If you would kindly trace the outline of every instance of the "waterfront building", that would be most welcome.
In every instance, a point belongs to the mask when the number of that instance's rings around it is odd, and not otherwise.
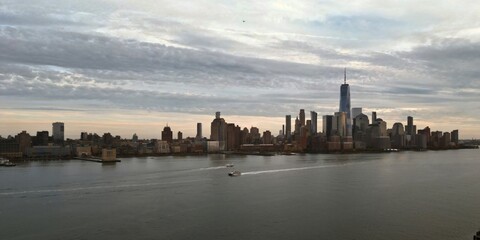
[[[333,128],[333,116],[331,115],[325,115],[323,116],[322,127],[323,133],[328,140],[332,134]]]
[[[20,152],[25,153],[27,148],[29,148],[31,147],[32,139],[30,135],[25,131],[22,131],[22,132],[16,135],[15,137],[16,143],[18,143]]]
[[[358,108],[352,108],[352,117],[351,117],[353,121],[355,118],[355,117],[361,114],[362,114],[362,108],[360,107],[356,107]]]
[[[305,111],[304,109],[300,109],[299,115],[300,119],[299,118],[300,122],[300,126],[305,126],[306,122],[305,115]]]
[[[177,134],[177,138],[179,141],[183,140],[183,133],[180,131],[179,130]]]
[[[203,138],[202,131],[202,123],[197,123],[197,130],[196,139],[198,140]]]
[[[415,136],[417,132],[416,129],[416,125],[413,124],[413,118],[412,116],[408,116],[407,119],[407,125],[405,126],[406,138],[407,145],[412,147],[415,146]]]
[[[442,137],[441,138],[440,145],[441,147],[446,148],[450,147],[451,143],[451,136],[450,132],[444,132]]]
[[[53,139],[54,143],[63,143],[64,141],[64,123],[62,122],[56,122],[52,124],[52,131]]]
[[[167,127],[166,125],[161,133],[162,139],[162,140],[168,142],[168,143],[172,143],[173,141],[173,133],[170,127],[167,124]]]
[[[255,144],[259,144],[261,142],[260,139],[261,138],[259,129],[257,127],[253,127],[253,125],[250,129],[250,135],[251,139],[250,143]]]
[[[424,134],[416,134],[416,141],[415,139],[416,143],[416,148],[419,149],[427,149],[427,136]]]
[[[286,141],[287,143],[291,143],[291,115],[286,115],[285,130]]]
[[[103,143],[105,145],[109,146],[113,145],[114,139],[114,138],[111,133],[104,133],[102,137]]]
[[[231,151],[236,150],[238,143],[238,139],[239,137],[237,136],[235,124],[231,123],[227,124],[227,133],[226,146],[226,150],[227,150]]]
[[[347,113],[345,112],[336,112],[334,113],[335,119],[335,123],[334,123],[336,131],[336,132],[340,137],[344,137],[348,135],[347,130]]]
[[[392,128],[391,139],[392,147],[397,149],[404,148],[405,146],[405,130],[403,124],[399,122],[397,122],[393,124]]]
[[[84,141],[87,141],[88,139],[88,133],[86,132],[81,132],[81,134],[80,139]]]
[[[312,131],[311,133],[312,127],[312,122],[311,120],[307,120],[306,123],[306,125],[305,126],[309,136],[313,136]]]
[[[154,146],[153,152],[157,153],[166,154],[170,153],[170,146],[169,142],[163,140],[161,141],[155,141]]]
[[[341,85],[340,90],[340,97],[339,112],[345,112],[346,114],[346,126],[344,135],[347,136],[351,136],[352,132],[352,123],[351,112],[350,91],[349,84],[346,83],[346,70],[345,68],[344,77],[344,84]]]
[[[227,124],[224,119],[220,117],[220,112],[216,112],[215,117],[211,124],[211,133],[210,140],[219,142],[219,149],[223,151],[226,147],[227,135]]]
[[[311,135],[314,136],[316,135],[318,131],[317,127],[318,123],[317,116],[318,118],[318,114],[314,111],[311,111],[310,114],[311,121],[310,130]]]
[[[369,121],[368,116],[362,113],[361,113],[355,117],[353,121],[354,125],[353,126],[353,135],[354,147],[357,149],[365,149],[366,147],[366,143],[367,139],[366,137],[367,129],[369,125]]]
[[[250,134],[248,128],[244,127],[240,134],[241,134],[241,139],[242,139],[240,144],[248,144],[252,141],[251,140]]]
[[[295,121],[295,125],[294,134],[297,135],[299,134],[301,125],[300,122],[299,118],[297,117]]]
[[[263,137],[262,141],[263,139],[263,144],[271,144],[272,142],[272,138],[273,140],[271,132],[267,130],[268,131],[263,132],[263,136],[262,139]]]
[[[374,111],[372,111],[372,125],[375,121],[376,122],[377,117],[377,113]]]
[[[451,133],[451,142],[455,144],[457,146],[458,146],[459,138],[459,131],[457,130],[453,130]]]
[[[377,118],[367,129],[367,148],[377,149],[378,150],[387,149],[391,148],[391,146],[390,137],[387,135],[386,122],[379,118]]]
[[[49,141],[49,132],[47,131],[37,131],[34,143],[35,146],[47,146]]]

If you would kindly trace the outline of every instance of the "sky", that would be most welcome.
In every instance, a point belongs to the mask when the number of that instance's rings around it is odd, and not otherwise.
[[[428,126],[433,130],[448,131],[460,129],[460,138],[480,138],[480,2],[474,0],[440,1],[387,0],[259,1],[205,0],[187,1],[135,0],[21,0],[0,0],[0,135],[4,137],[26,130],[32,135],[41,130],[51,131],[53,122],[65,122],[66,137],[79,139],[81,131],[101,133],[109,132],[130,139],[134,132],[141,138],[160,138],[162,128],[168,124],[174,132],[182,131],[184,136],[194,136],[197,121],[202,123],[204,136],[209,136],[211,122],[218,110],[227,122],[246,127],[257,126],[261,131],[270,130],[275,136],[281,128],[286,115],[298,116],[299,109],[316,112],[321,116],[338,111],[340,86],[343,82],[343,69],[347,67],[347,81],[350,85],[352,107],[361,107],[368,116],[372,110],[391,127],[396,122],[406,123],[407,116],[413,116],[418,130]]]

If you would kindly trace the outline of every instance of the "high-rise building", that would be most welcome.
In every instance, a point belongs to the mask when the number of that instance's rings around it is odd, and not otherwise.
[[[271,132],[267,130],[268,131],[263,132],[263,137],[262,135],[263,141],[263,143],[266,144],[271,144],[272,142],[272,136]]]
[[[376,122],[377,118],[377,113],[374,111],[372,111],[372,124],[374,124]]]
[[[455,145],[458,145],[459,139],[459,131],[457,130],[453,130],[451,133],[451,142],[455,143]]]
[[[180,131],[178,131],[177,135],[177,139],[180,140],[184,139],[183,138],[183,133]]]
[[[203,138],[202,133],[202,123],[197,123],[197,130],[196,139],[201,139]]]
[[[295,135],[298,134],[299,134],[301,125],[300,126],[300,121],[298,117],[295,119],[295,127],[294,131]]]
[[[285,131],[286,141],[290,143],[291,141],[291,115],[286,115]]]
[[[227,137],[226,150],[233,151],[231,150],[236,150],[238,136],[236,136],[236,128],[234,123],[228,123],[227,126]]]
[[[32,142],[32,138],[31,137],[26,131],[22,131],[22,132],[16,135],[15,137],[16,143],[18,143],[20,152],[25,153],[26,149],[30,147],[31,147]]]
[[[251,144],[252,143],[257,144],[261,143],[260,141],[260,137],[261,138],[259,129],[257,127],[253,127],[253,125],[250,129]]]
[[[347,124],[347,113],[345,112],[335,112],[334,114],[336,121],[334,124],[336,125],[337,133],[340,137],[351,136],[346,132],[348,131]]]
[[[316,135],[318,130],[317,129],[317,119],[318,115],[315,111],[311,111],[310,113],[311,119],[311,127],[310,131],[312,136]]]
[[[395,148],[401,148],[405,147],[405,132],[404,127],[402,123],[396,122],[398,123],[394,123],[392,127],[391,139],[392,147]]]
[[[167,127],[166,125],[161,133],[162,137],[162,141],[167,141],[168,143],[172,143],[173,141],[173,132],[172,132],[170,127],[167,124]]]
[[[64,140],[64,123],[60,122],[56,122],[52,124],[52,131],[53,139],[55,143],[62,143]]]
[[[225,150],[226,146],[227,136],[227,124],[224,119],[220,117],[220,112],[216,112],[215,119],[212,121],[211,126],[211,133],[210,140],[215,141],[219,141],[219,146],[221,151]]]
[[[304,109],[300,109],[299,116],[300,120],[299,118],[300,122],[300,126],[305,126],[306,119],[305,118],[305,111]]]
[[[47,146],[49,141],[49,132],[47,131],[37,131],[34,143],[34,145],[39,146]]]
[[[352,125],[351,108],[350,95],[350,91],[349,84],[346,83],[346,68],[344,71],[344,84],[341,85],[340,92],[340,99],[339,112],[345,112],[346,114],[346,129],[345,136],[351,136],[352,130]]]
[[[406,138],[407,144],[410,146],[414,146],[415,144],[415,136],[417,131],[416,130],[416,125],[413,124],[413,117],[409,116],[407,118],[407,125],[405,126]]]
[[[352,108],[352,117],[351,115],[352,120],[357,116],[360,114],[362,114],[362,108],[360,107],[356,107],[358,108]]]
[[[86,132],[81,132],[81,134],[80,139],[84,141],[88,140],[88,133]]]
[[[333,116],[331,115],[324,115],[323,118],[323,134],[328,138],[332,135],[333,123]]]

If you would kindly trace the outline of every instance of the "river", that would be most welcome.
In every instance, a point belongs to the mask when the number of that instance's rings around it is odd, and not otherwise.
[[[61,161],[26,162],[11,168],[0,168],[0,239],[230,239],[356,239],[360,240],[389,239],[470,239],[480,226],[480,158],[478,149],[366,154],[311,154],[287,156],[255,156],[219,155],[168,157],[124,158],[121,163],[105,165],[77,160]],[[241,171],[240,177],[228,177],[227,173],[233,169]],[[224,167],[229,163],[235,164],[233,168]]]

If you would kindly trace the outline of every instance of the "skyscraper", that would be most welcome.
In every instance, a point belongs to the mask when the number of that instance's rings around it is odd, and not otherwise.
[[[197,123],[197,130],[196,139],[201,139],[203,138],[202,133],[202,123]]]
[[[215,119],[212,121],[211,126],[211,133],[210,140],[215,141],[219,141],[219,146],[221,151],[225,150],[226,146],[227,136],[227,124],[224,119],[220,117],[220,112],[216,112]]]
[[[305,126],[305,120],[306,122],[305,117],[305,111],[304,109],[300,109],[299,115],[300,121],[300,126]]]
[[[333,116],[331,115],[324,115],[323,118],[323,134],[328,138],[332,135],[333,121]]]
[[[310,112],[311,120],[311,128],[310,130],[312,135],[316,135],[318,130],[317,129],[317,118],[318,114],[314,111],[312,111]]]
[[[182,139],[183,141],[183,133],[180,131],[178,131],[177,135],[177,139],[181,141]]]
[[[350,136],[352,135],[348,135],[347,131],[347,114],[344,112],[335,112],[334,114],[336,122],[334,123],[332,123],[336,125],[337,134],[341,137]]]
[[[286,141],[289,142],[291,141],[291,115],[286,115],[285,131]]]
[[[64,123],[62,122],[56,122],[52,124],[52,131],[53,139],[55,143],[62,143],[64,140]]]
[[[360,114],[362,114],[362,108],[360,107],[356,107],[358,108],[352,108],[352,117],[351,115],[352,120],[356,118],[355,117],[359,115]]]
[[[172,132],[170,127],[167,124],[167,127],[166,125],[161,133],[163,142],[164,141],[167,141],[168,143],[172,143],[173,139],[173,132]]]
[[[346,83],[346,68],[344,71],[344,84],[341,85],[340,92],[340,99],[339,112],[345,112],[346,114],[346,131],[345,136],[351,136],[352,123],[351,114],[350,92],[349,84]]]

